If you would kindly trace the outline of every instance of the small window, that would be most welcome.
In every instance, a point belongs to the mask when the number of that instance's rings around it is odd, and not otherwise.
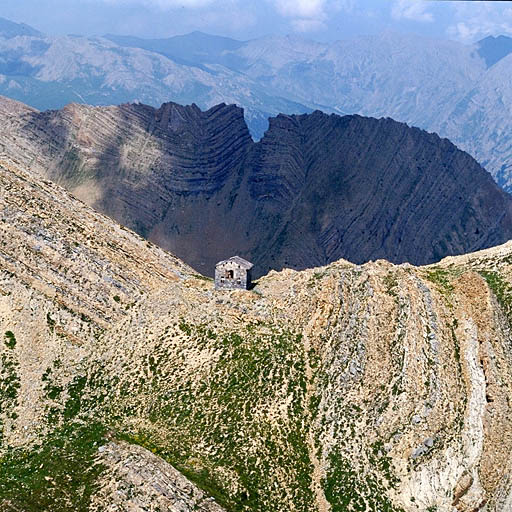
[[[225,277],[228,279],[233,279],[234,277],[234,271],[232,270],[227,270],[225,273]]]

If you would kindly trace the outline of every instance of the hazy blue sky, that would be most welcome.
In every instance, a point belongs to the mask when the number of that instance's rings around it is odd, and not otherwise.
[[[108,33],[137,35],[143,37],[166,37],[190,32],[196,30],[245,39],[271,34],[301,34],[317,40],[331,40],[349,37],[358,34],[379,33],[388,29],[450,38],[470,42],[490,34],[512,34],[512,1],[358,0],[1,0],[0,16],[29,24],[48,34],[74,34],[97,35]]]

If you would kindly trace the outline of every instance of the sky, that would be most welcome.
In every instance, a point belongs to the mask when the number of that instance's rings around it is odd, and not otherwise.
[[[320,41],[330,41],[386,31],[410,32],[427,36],[452,39],[470,43],[490,35],[512,35],[512,1],[384,0],[1,0],[0,16],[14,21],[26,23],[49,35],[79,34],[84,35],[100,35],[107,34],[132,35],[147,38],[161,38],[188,33],[196,30],[245,40],[274,34],[279,35],[296,34]]]

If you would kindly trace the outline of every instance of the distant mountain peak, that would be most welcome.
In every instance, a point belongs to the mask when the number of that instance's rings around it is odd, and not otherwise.
[[[494,36],[491,35],[477,42],[477,49],[478,53],[484,60],[488,68],[489,68],[508,55],[512,52],[512,38],[504,35]]]
[[[150,51],[158,53],[177,62],[191,64],[218,63],[223,63],[223,55],[227,52],[232,52],[242,47],[246,43],[227,37],[213,35],[198,31],[195,31],[188,34],[175,36],[169,38],[157,39],[146,39],[128,36],[123,36],[108,34],[103,37],[120,46],[140,48]]]
[[[17,23],[7,19],[0,17],[0,37],[7,39],[19,36],[41,37],[45,34],[24,23]]]

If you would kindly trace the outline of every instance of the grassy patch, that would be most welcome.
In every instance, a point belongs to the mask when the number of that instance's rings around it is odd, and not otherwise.
[[[196,279],[205,281],[209,282],[213,282],[213,278],[201,275],[202,274],[193,274],[192,278],[193,277]]]
[[[4,430],[4,422],[1,418],[16,419],[17,415],[15,410],[18,405],[18,393],[21,386],[20,379],[18,374],[19,364],[13,352],[9,350],[1,353],[0,360],[0,447]]]
[[[512,321],[512,286],[501,277],[499,273],[491,271],[480,271],[480,275],[485,279],[489,287],[496,297],[500,305],[507,317],[510,324]]]
[[[127,382],[134,386],[138,383],[140,396],[151,396],[151,408],[146,407],[148,421],[154,426],[127,432],[123,438],[153,451],[173,465],[230,511],[263,511],[287,510],[291,501],[297,512],[308,512],[313,509],[314,498],[310,488],[312,471],[307,440],[309,408],[315,405],[305,401],[305,374],[303,344],[300,336],[266,325],[271,334],[260,334],[257,327],[238,332],[219,332],[206,325],[194,325],[181,320],[176,327],[182,338],[180,346],[184,351],[203,347],[219,353],[218,359],[214,359],[211,366],[190,372],[182,369],[190,355],[168,359],[168,351],[154,351],[147,359],[147,376],[127,375]],[[127,404],[120,414],[124,416],[132,409],[139,410],[138,399],[127,389]],[[290,396],[285,414],[269,414],[276,403],[286,404]],[[170,388],[169,381],[179,372],[178,387]]]
[[[393,506],[386,496],[384,483],[377,480],[375,476],[370,473],[365,475],[358,469],[353,467],[349,459],[336,449],[331,454],[329,459],[330,465],[326,480],[324,484],[326,498],[332,507],[332,512],[345,512],[349,511],[356,512],[403,512],[403,510]],[[378,459],[377,452],[373,457]]]
[[[30,450],[20,449],[10,449],[0,460],[0,509],[6,511],[14,511],[35,512],[55,510],[61,512],[87,512],[90,501],[97,488],[97,480],[104,468],[96,461],[97,449],[104,442],[105,430],[101,424],[84,425],[71,423],[56,430],[45,439],[43,444]]]
[[[330,466],[324,486],[326,499],[332,505],[332,512],[345,512],[349,511],[358,512],[403,512],[402,508],[394,507],[386,496],[385,489],[386,483],[378,480],[371,472],[366,475],[360,470],[354,467],[349,460],[336,448],[329,457]],[[377,449],[371,458],[387,461],[387,457],[380,455]],[[387,472],[390,468],[379,468]],[[385,467],[387,462],[378,463],[380,467],[383,463]]]
[[[398,285],[398,281],[395,273],[391,272],[389,272],[384,278],[384,283],[386,287],[386,293],[387,293],[392,296],[397,297],[398,295],[397,291]]]
[[[450,281],[452,276],[450,272],[446,270],[438,268],[434,268],[434,269],[426,273],[426,278],[430,281],[437,285],[438,290],[442,293],[448,295],[453,292],[454,288]]]

